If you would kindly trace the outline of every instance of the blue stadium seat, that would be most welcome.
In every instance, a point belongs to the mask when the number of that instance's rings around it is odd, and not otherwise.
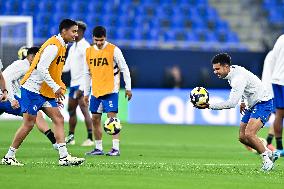
[[[37,27],[41,25],[45,25],[48,26],[52,25],[53,21],[52,18],[52,14],[44,12],[43,13],[39,13],[37,16],[34,21],[36,22],[34,23],[36,26]]]
[[[117,31],[117,39],[122,40],[130,40],[134,39],[134,33],[132,29],[133,28],[118,28]]]
[[[21,3],[20,0],[9,0],[11,1],[6,1],[4,11],[3,9],[3,13],[7,15],[9,14],[13,15],[17,15],[20,14]]]
[[[133,27],[134,29],[135,25],[135,18],[129,16],[123,15],[118,18],[119,22],[119,26],[122,27]]]
[[[38,3],[34,0],[24,0],[22,1],[21,2],[21,14],[24,15],[33,15],[37,12],[38,8]]]
[[[71,16],[67,13],[61,12],[56,14],[50,15],[51,19],[51,20],[50,24],[53,25],[54,25],[58,26],[61,21],[66,18],[70,17]]]
[[[145,4],[143,5],[142,5],[138,7],[137,8],[137,14],[140,15],[144,15],[148,17],[152,17],[156,15],[157,13],[156,8],[154,4]]]
[[[103,20],[100,18],[103,18],[99,15],[94,14],[90,14],[84,19],[86,19],[86,23],[90,26],[92,26],[92,27],[96,25],[103,25]]]
[[[35,27],[34,32],[34,37],[39,38],[44,38],[46,39],[50,37],[50,28],[48,26],[44,25],[40,25],[40,26]]]
[[[71,4],[71,12],[69,13],[74,12],[81,14],[85,14],[86,13],[88,9],[87,6],[87,2],[85,1],[73,0],[73,2]]]
[[[69,13],[71,12],[70,2],[66,1],[57,1],[55,4],[55,10],[56,14]]]
[[[35,12],[46,12],[44,11],[49,12],[53,12],[55,8],[55,4],[53,0],[45,0],[43,1],[44,0],[38,2],[38,11]]]
[[[79,12],[75,12],[71,14],[67,17],[70,18],[76,21],[79,20],[85,22],[86,22],[86,18],[85,14]]]
[[[117,27],[119,24],[119,20],[117,16],[113,15],[104,15],[106,16],[102,17],[102,22],[104,26],[109,27],[107,26]]]

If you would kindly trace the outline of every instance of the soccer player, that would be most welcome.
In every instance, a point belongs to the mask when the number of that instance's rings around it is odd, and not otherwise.
[[[93,126],[94,126],[95,146],[94,150],[85,154],[88,155],[103,155],[102,136],[101,117],[103,113],[107,113],[107,117],[116,117],[118,112],[118,95],[120,84],[120,73],[122,71],[126,90],[125,96],[130,100],[132,96],[131,87],[131,79],[129,69],[121,51],[118,47],[106,41],[106,30],[103,26],[98,26],[93,29],[93,39],[94,45],[90,47],[86,50],[86,60],[85,69],[84,99],[87,104],[89,100],[88,96],[90,92],[90,81],[92,81],[92,95],[90,100],[90,110],[92,114]],[[119,141],[119,134],[113,136],[112,144],[113,143],[112,149],[105,155],[112,156],[120,156]]]
[[[229,83],[232,88],[228,100],[224,102],[207,104],[203,104],[202,106],[196,108],[207,108],[215,110],[228,109],[236,107],[238,103],[242,98],[247,100],[248,109],[241,112],[244,114],[240,124],[239,137],[239,141],[244,144],[256,150],[260,155],[263,161],[262,170],[267,171],[271,170],[274,165],[273,161],[274,161],[272,152],[264,146],[256,134],[264,125],[268,120],[272,110],[273,103],[272,99],[272,95],[268,89],[262,83],[260,79],[252,73],[244,68],[240,66],[235,65],[231,65],[231,57],[225,53],[221,53],[214,56],[212,60],[213,68],[214,72],[219,78],[223,79],[227,79]]]
[[[276,110],[275,119],[273,124],[274,126],[274,130],[275,134],[277,154],[280,156],[284,156],[284,153],[282,141],[283,126],[284,110],[284,63],[283,65],[284,57],[284,35],[281,35],[277,40],[271,52],[271,56],[272,72],[271,81],[273,89],[274,95],[274,99]]]
[[[64,139],[64,120],[62,115],[59,110],[56,100],[59,101],[63,100],[64,96],[65,86],[61,79],[62,71],[65,60],[66,47],[66,43],[74,41],[77,34],[78,27],[75,21],[68,19],[61,20],[59,27],[59,34],[48,39],[41,47],[39,51],[36,55],[28,71],[25,75],[21,82],[21,99],[22,97],[21,110],[23,113],[23,123],[16,133],[13,141],[6,155],[2,159],[2,164],[9,165],[22,166],[23,164],[17,161],[15,156],[16,152],[26,137],[32,129],[35,123],[38,110],[43,110],[46,115],[51,118],[54,125],[54,131],[56,140],[58,145],[59,157],[59,165],[64,166],[75,165],[79,165],[83,163],[85,159],[81,158],[73,157],[68,153]]]
[[[1,101],[6,101],[7,99],[8,93],[8,89],[7,91],[6,86],[5,80],[4,78],[1,69],[2,71],[3,65],[1,59],[0,60],[0,87],[2,94],[0,96],[0,101],[3,102]]]
[[[77,36],[74,44],[70,47],[67,59],[66,58],[66,63],[63,69],[63,72],[71,71],[71,79],[69,96],[68,101],[68,110],[70,118],[69,119],[69,134],[65,140],[67,144],[75,145],[75,140],[74,135],[77,122],[77,118],[76,111],[78,104],[83,114],[85,119],[85,123],[87,130],[87,139],[83,142],[81,146],[93,146],[94,144],[92,136],[92,122],[91,117],[89,113],[88,107],[84,101],[83,94],[81,90],[79,90],[79,86],[81,82],[83,74],[83,69],[85,61],[85,50],[91,45],[85,40],[84,35],[87,25],[83,22],[78,20],[78,36]]]
[[[8,101],[2,102],[0,102],[0,115],[5,112],[13,115],[22,116],[20,105],[20,97],[15,94],[19,91],[20,91],[20,80],[24,77],[25,73],[29,70],[30,65],[39,49],[38,47],[32,47],[27,50],[27,51],[25,55],[26,58],[15,61],[11,64],[3,71],[3,75],[5,79],[7,90],[9,91],[8,96]],[[42,112],[38,112],[36,120],[36,124],[38,128],[41,132],[45,134],[52,144],[54,149],[57,149],[56,138],[55,140],[54,133],[49,128],[47,123],[44,119],[41,113]]]
[[[266,86],[267,90],[268,88],[272,95],[273,94],[273,90],[271,80],[273,62],[272,56],[272,52],[270,51],[266,56],[265,60],[264,61],[262,76],[262,81]],[[267,143],[267,148],[274,152],[275,148],[272,144],[272,141],[274,137],[274,128],[273,124],[271,125],[270,125],[268,134],[266,139]],[[273,108],[272,113],[276,114],[275,113],[275,106],[274,97],[273,100]]]

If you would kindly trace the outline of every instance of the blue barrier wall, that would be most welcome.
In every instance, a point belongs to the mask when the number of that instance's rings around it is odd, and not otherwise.
[[[238,105],[236,108],[224,110],[208,110],[210,109],[201,110],[194,108],[189,101],[189,94],[192,89],[133,89],[133,99],[129,102],[128,113],[128,121],[131,123],[139,123],[162,124],[183,124],[206,125],[225,125],[230,126],[235,125],[239,125],[241,117]],[[210,97],[210,102],[217,102],[224,101],[228,98],[230,90],[212,89],[208,89]]]
[[[197,86],[203,86],[208,88],[212,88],[216,87],[221,88],[228,87],[227,81],[222,80],[217,78],[212,72],[211,58],[219,52],[199,52],[180,50],[161,50],[126,49],[122,50],[126,60],[132,72],[133,78],[133,86],[137,88],[162,88],[163,84],[165,69],[177,64],[181,69],[184,79],[183,88],[189,88]],[[241,52],[232,52],[231,54],[233,63],[245,67],[257,75],[261,75],[264,57],[265,57],[265,53]]]

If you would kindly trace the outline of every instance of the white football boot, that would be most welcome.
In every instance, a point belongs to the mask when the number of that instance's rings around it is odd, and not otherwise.
[[[66,157],[60,158],[59,159],[59,165],[62,166],[77,166],[81,164],[85,161],[85,158],[72,157],[71,155],[67,155]]]
[[[1,161],[1,164],[5,165],[16,166],[22,166],[25,165],[21,163],[17,161],[18,160],[14,157],[6,157],[4,156]]]

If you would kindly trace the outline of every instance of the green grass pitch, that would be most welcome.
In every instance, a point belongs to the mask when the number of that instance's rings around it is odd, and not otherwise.
[[[128,189],[181,189],[185,188],[210,189],[231,189],[252,188],[256,189],[284,188],[284,157],[277,161],[274,170],[267,173],[260,171],[261,161],[258,156],[246,150],[238,141],[238,127],[204,126],[147,125],[124,124],[121,136],[121,157],[115,157],[100,156],[96,157],[86,157],[86,161],[81,167],[58,167],[58,152],[53,150],[47,138],[35,128],[24,142],[17,154],[17,159],[26,165],[21,167],[0,166],[0,188],[15,188],[37,189],[54,188],[82,189],[93,188],[98,189],[103,188]],[[4,156],[21,121],[0,121],[0,155]],[[80,122],[75,133],[76,145],[68,147],[70,153],[77,156],[83,157],[85,152],[89,151],[93,147],[81,147],[80,145],[86,137],[85,126]],[[104,151],[108,151],[111,147],[111,137],[104,134]],[[263,129],[259,135],[265,137],[268,129]]]

